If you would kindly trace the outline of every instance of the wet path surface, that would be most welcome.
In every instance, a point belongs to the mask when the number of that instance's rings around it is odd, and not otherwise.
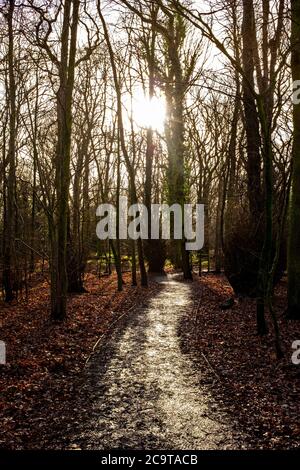
[[[95,354],[88,368],[86,385],[87,393],[92,396],[93,407],[88,420],[80,425],[75,438],[82,448],[107,449],[159,449],[235,449],[241,446],[240,437],[234,434],[229,418],[220,411],[210,396],[198,384],[197,377],[198,373],[189,357],[181,352],[177,329],[178,323],[186,308],[192,308],[190,284],[177,281],[175,277],[160,278],[162,289],[147,305],[132,313],[125,327],[114,333],[107,344]]]

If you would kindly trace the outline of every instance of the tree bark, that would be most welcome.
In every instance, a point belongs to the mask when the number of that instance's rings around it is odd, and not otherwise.
[[[9,117],[9,142],[7,159],[8,169],[7,185],[6,212],[4,236],[4,250],[3,283],[5,295],[5,301],[8,302],[12,301],[14,297],[13,291],[12,266],[14,243],[15,213],[14,207],[15,201],[15,166],[16,150],[15,146],[16,138],[16,89],[14,65],[14,37],[13,26],[14,0],[9,0],[7,19],[8,29],[8,60],[9,88],[8,97],[10,110]]]
[[[59,70],[59,75],[60,83],[57,100],[58,136],[56,156],[56,197],[57,205],[55,225],[53,270],[54,288],[52,291],[51,306],[51,315],[54,320],[64,320],[66,316],[67,293],[68,289],[67,268],[67,227],[70,179],[70,162],[71,142],[72,120],[72,103],[74,83],[75,63],[77,35],[77,30],[79,18],[79,0],[66,0],[64,7],[64,14],[61,41],[61,54]]]
[[[260,148],[260,140],[259,123],[255,101],[255,97],[253,93],[254,87],[254,76],[255,64],[254,60],[255,44],[255,30],[254,15],[253,0],[243,0],[243,16],[242,29],[243,45],[242,58],[244,75],[243,80],[243,97],[245,121],[245,126],[247,141],[247,164],[246,168],[247,172],[248,192],[249,206],[251,222],[255,228],[260,219],[262,211],[261,163]]]
[[[293,134],[292,171],[291,194],[289,221],[289,235],[288,258],[288,317],[292,319],[296,319],[300,320],[300,227],[299,223],[300,219],[300,104],[293,103],[293,123],[294,127]],[[298,0],[291,0],[292,35],[291,39],[292,47],[292,57],[291,61],[292,71],[292,77],[293,81],[300,80],[300,4]]]
[[[169,205],[176,203],[181,205],[183,211],[186,197],[185,190],[185,176],[184,121],[184,99],[186,91],[179,51],[180,45],[178,38],[184,36],[184,25],[181,21],[176,24],[174,18],[169,18],[169,36],[166,38],[168,51],[168,79],[169,83],[166,87],[166,95],[169,121],[166,127],[166,136],[168,151],[168,181]],[[176,254],[180,260],[185,280],[193,278],[189,260],[189,252],[185,249],[184,228],[184,222],[182,228],[182,232],[183,239],[176,242],[175,245],[177,247]]]

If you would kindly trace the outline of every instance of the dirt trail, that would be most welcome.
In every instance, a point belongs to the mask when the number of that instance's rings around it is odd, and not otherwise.
[[[86,390],[93,404],[89,419],[80,425],[73,440],[82,448],[103,449],[129,449],[236,449],[242,447],[241,437],[234,433],[229,417],[222,412],[210,396],[198,386],[197,372],[191,359],[181,351],[177,330],[180,319],[185,310],[192,307],[190,284],[179,282],[175,277],[159,278],[163,288],[147,305],[132,313],[126,325],[114,333],[107,344],[95,354],[88,368]]]

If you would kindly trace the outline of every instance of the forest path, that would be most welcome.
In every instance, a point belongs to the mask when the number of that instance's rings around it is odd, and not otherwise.
[[[93,404],[89,419],[80,425],[74,440],[81,448],[104,449],[235,449],[242,445],[239,438],[235,436],[228,416],[221,412],[206,390],[202,390],[197,382],[197,372],[190,358],[181,351],[177,330],[180,319],[185,309],[192,308],[191,284],[177,281],[175,275],[157,279],[162,285],[162,290],[144,306],[133,312],[123,329],[114,332],[107,343],[94,355],[88,368],[86,390]]]

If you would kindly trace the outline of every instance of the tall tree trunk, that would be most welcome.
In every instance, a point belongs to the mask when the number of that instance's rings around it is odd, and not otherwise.
[[[148,239],[146,245],[145,252],[147,259],[149,272],[154,273],[164,273],[165,256],[164,247],[161,239],[155,240],[151,240],[151,220],[152,184],[154,151],[155,147],[154,142],[154,134],[153,130],[150,126],[147,130],[146,162],[145,189],[145,205],[148,211]],[[158,7],[154,4],[151,9],[152,23],[152,27],[149,48],[148,60],[149,76],[149,100],[151,101],[154,96],[155,70],[155,51],[157,32],[155,28],[155,23],[157,19]]]
[[[262,211],[261,165],[260,146],[260,139],[259,124],[254,93],[253,95],[254,85],[254,75],[255,63],[254,59],[255,43],[255,29],[253,0],[243,0],[243,18],[242,27],[243,45],[242,58],[244,74],[243,85],[243,97],[246,135],[247,139],[247,166],[248,196],[251,221],[255,227],[260,219]]]
[[[182,66],[180,58],[178,40],[177,36],[184,34],[184,27],[181,23],[176,26],[173,18],[169,20],[168,58],[169,77],[170,83],[166,88],[166,94],[169,116],[169,122],[167,126],[166,138],[168,149],[168,178],[169,204],[179,203],[183,211],[186,197],[185,190],[185,173],[184,128],[184,106],[185,86],[183,76]],[[181,265],[185,279],[192,279],[192,273],[189,260],[189,252],[185,249],[184,228],[184,221],[182,227],[182,240],[176,242],[177,254],[181,259]],[[172,85],[174,81],[176,85]]]
[[[116,226],[117,235],[116,246],[111,239],[111,245],[113,252],[117,274],[118,286],[118,291],[122,291],[123,287],[122,268],[121,252],[120,237],[120,227],[119,223],[120,217],[120,210],[119,208],[120,200],[121,180],[120,167],[121,163],[120,158],[119,138],[118,141],[118,145],[117,168],[117,194],[116,205],[117,209],[116,218],[117,221]]]
[[[8,96],[10,112],[9,117],[9,143],[7,160],[8,164],[7,191],[5,228],[4,233],[4,250],[3,283],[5,294],[5,301],[9,302],[13,300],[12,264],[14,245],[15,211],[14,212],[15,196],[15,166],[16,150],[15,146],[16,138],[16,90],[14,66],[14,37],[13,26],[14,0],[9,0],[7,19],[8,27],[8,60],[9,82],[9,87]]]
[[[289,236],[288,259],[288,317],[292,319],[300,319],[300,227],[299,223],[300,219],[300,104],[293,103],[293,122],[294,126],[293,137],[292,170],[291,197],[289,217]],[[300,4],[299,0],[291,0],[292,35],[291,39],[292,45],[292,75],[293,81],[300,80]]]
[[[67,245],[67,263],[68,285],[68,292],[73,293],[81,293],[85,292],[83,285],[83,276],[84,268],[83,249],[80,210],[81,196],[82,178],[84,163],[88,149],[87,135],[83,135],[82,141],[78,147],[78,154],[73,186],[73,204],[72,213],[70,215]],[[87,195],[82,190],[83,197]]]
[[[83,185],[83,212],[81,234],[81,264],[80,268],[82,280],[82,283],[84,278],[84,273],[88,258],[89,251],[88,247],[88,243],[91,231],[90,202],[89,196],[90,192],[90,156],[87,148],[85,156],[84,166]]]
[[[273,159],[270,134],[270,129],[268,125],[264,111],[263,101],[259,98],[258,101],[259,111],[262,129],[263,139],[264,172],[265,192],[265,203],[264,226],[264,241],[262,251],[260,256],[260,260],[258,276],[258,294],[256,311],[257,315],[257,332],[260,336],[267,334],[268,330],[265,318],[265,303],[267,297],[269,278],[272,262],[273,226],[273,169],[272,165]]]
[[[264,222],[262,186],[261,140],[260,136],[259,119],[256,102],[255,83],[255,71],[257,49],[256,30],[253,0],[243,0],[242,37],[242,66],[243,70],[242,89],[245,133],[247,150],[246,157],[247,192],[248,214],[243,214],[243,220],[241,224],[241,206],[237,210],[237,216],[235,216],[234,204],[230,201],[228,207],[226,229],[225,265],[225,272],[236,293],[244,295],[256,296],[258,288],[258,276],[260,255],[262,251]],[[236,127],[238,116],[238,103],[236,102],[230,145],[231,159],[235,153]],[[229,196],[232,197],[233,181],[230,170],[229,177]],[[237,46],[234,54],[238,57]],[[234,165],[231,160],[230,166],[234,169]]]
[[[33,176],[32,199],[31,215],[30,238],[30,244],[31,248],[29,267],[30,272],[33,273],[35,268],[35,237],[36,239],[35,230],[36,205],[37,201],[36,194],[37,172],[38,148],[37,149],[38,127],[38,116],[39,94],[39,83],[38,72],[36,72],[36,93],[35,102],[34,117],[32,121],[32,131],[33,163]]]
[[[77,38],[77,31],[79,16],[79,0],[65,0],[61,42],[61,54],[59,70],[59,75],[60,83],[57,100],[58,136],[56,156],[56,195],[57,207],[55,224],[56,224],[54,247],[54,267],[55,289],[52,293],[51,306],[51,314],[53,319],[58,320],[62,320],[66,317],[67,287],[67,225],[70,181],[70,162],[71,142],[72,120],[72,102],[74,82],[76,48]]]
[[[163,244],[161,239],[155,240],[151,239],[151,210],[152,188],[152,166],[153,164],[154,152],[153,131],[150,127],[147,131],[146,167],[145,190],[145,205],[148,211],[148,239],[146,244],[145,253],[147,258],[148,264],[148,269],[150,273],[159,273],[163,274],[164,270],[165,256]],[[150,100],[153,95],[150,90]]]
[[[222,210],[223,200],[224,186],[224,182],[221,176],[219,176],[220,180],[219,181],[218,193],[217,210],[216,218],[215,239],[215,271],[218,275],[221,273],[222,263]]]
[[[35,244],[35,225],[36,203],[36,187],[37,167],[36,163],[38,158],[37,149],[35,145],[34,144],[33,155],[33,176],[32,199],[31,216],[30,231],[30,243],[31,249],[29,267],[30,273],[34,273],[35,263],[35,256],[34,252]]]
[[[231,127],[230,137],[228,151],[228,180],[227,203],[225,221],[225,236],[230,233],[231,228],[234,217],[234,210],[237,204],[236,186],[237,180],[237,157],[236,153],[237,139],[238,124],[239,120],[240,108],[240,102],[239,91],[237,91],[234,104],[234,109]],[[236,82],[238,88],[239,78],[237,75]]]

